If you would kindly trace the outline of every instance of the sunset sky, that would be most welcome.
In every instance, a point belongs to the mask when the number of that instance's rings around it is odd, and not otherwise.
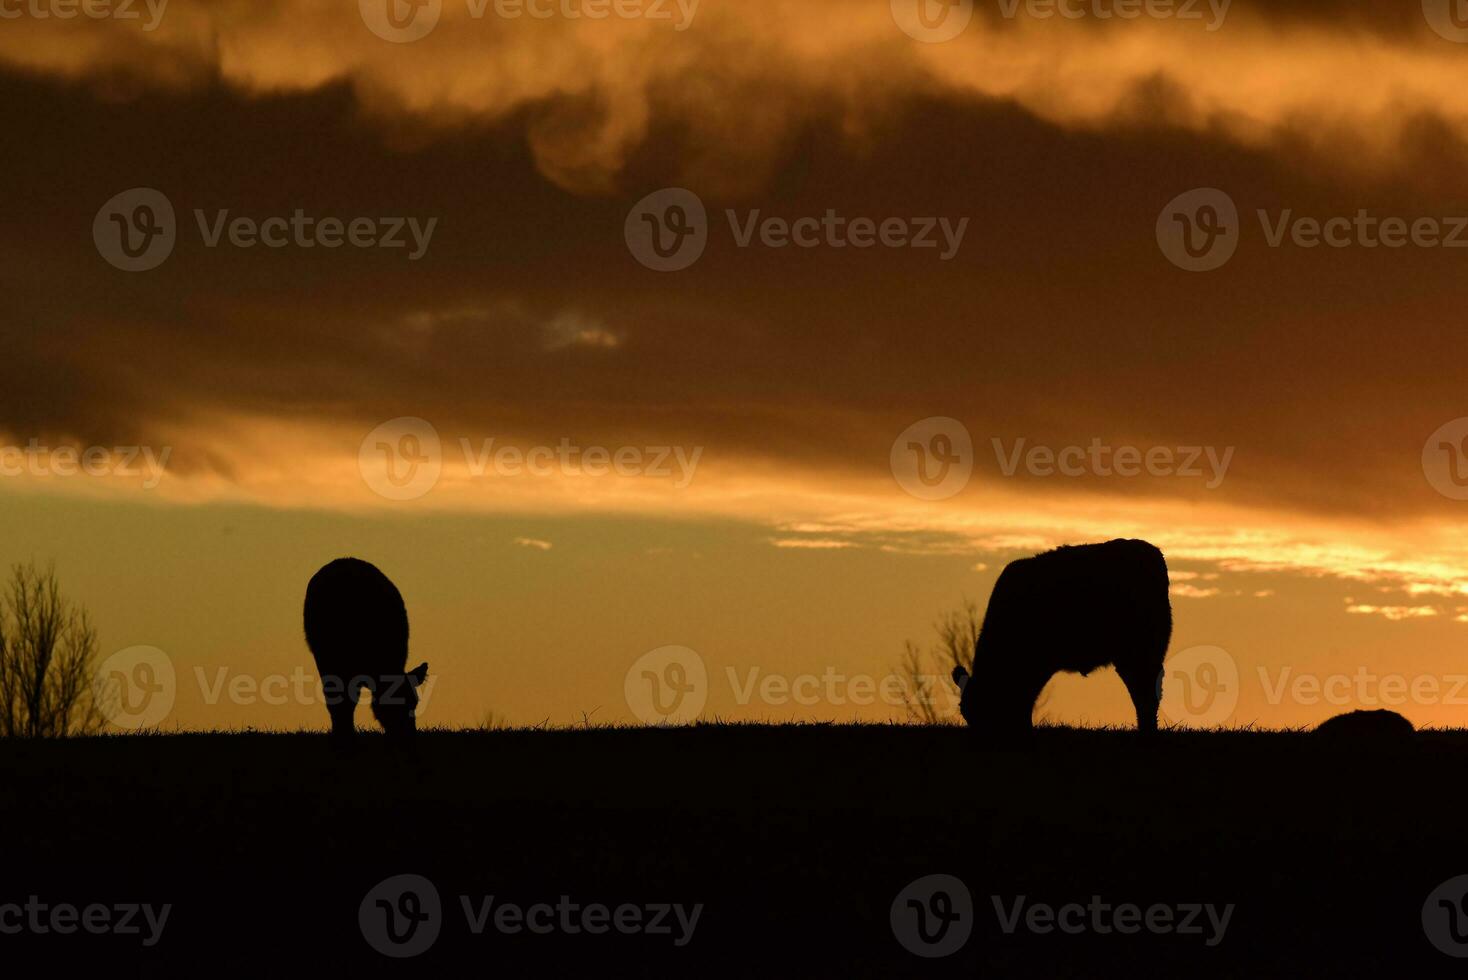
[[[695,651],[707,672],[705,718],[898,719],[902,708],[852,694],[851,678],[882,679],[965,596],[983,603],[1005,562],[1058,544],[1142,536],[1164,549],[1173,575],[1174,653],[1236,669],[1233,710],[1208,722],[1304,725],[1353,707],[1394,707],[1418,724],[1468,725],[1468,483],[1468,368],[1468,85],[1468,31],[1432,0],[1380,11],[1327,0],[1178,4],[1064,0],[1071,18],[1036,0],[907,4],[905,0],[623,0],[628,16],[585,17],[599,0],[538,0],[539,18],[506,1],[432,0],[381,18],[386,0],[132,3],[138,17],[55,17],[67,0],[0,0],[0,81],[8,110],[3,208],[0,560],[54,562],[64,588],[92,611],[105,657],[141,645],[164,651],[178,688],[162,727],[326,727],[319,704],[228,693],[228,682],[315,674],[300,631],[300,602],[312,571],[340,554],[370,559],[396,582],[409,605],[413,653],[434,675],[423,724],[638,722],[623,687],[641,657],[670,645]],[[138,217],[139,187],[160,194],[174,214],[173,249],[152,268],[128,272],[106,235]],[[1126,691],[1110,673],[1057,680],[1043,713],[1069,723],[1130,723]],[[700,204],[703,250],[684,267],[659,272],[636,231],[668,200]],[[368,238],[396,225],[404,246],[257,244],[235,218],[283,229],[300,210],[296,230],[363,219]],[[958,473],[938,500],[905,467],[911,426],[929,451],[956,446]],[[1216,214],[1233,250],[1196,272],[1176,243]],[[383,476],[382,445],[423,454],[425,484],[402,489]],[[801,701],[758,693],[770,675],[818,693]],[[41,450],[98,448],[90,475]],[[809,247],[789,243],[766,219],[805,223]],[[1153,473],[1117,473],[1120,447],[1152,462]],[[857,220],[894,232],[860,246]]]

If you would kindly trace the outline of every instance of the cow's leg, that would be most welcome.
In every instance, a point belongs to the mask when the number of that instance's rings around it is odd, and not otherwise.
[[[341,741],[350,740],[355,733],[354,718],[360,690],[356,682],[351,682],[340,688],[338,693],[328,699],[328,709],[331,720],[333,737]]]
[[[1156,732],[1158,727],[1157,719],[1160,701],[1160,672],[1146,665],[1128,665],[1125,671],[1119,668],[1118,671],[1128,691],[1136,711],[1138,731],[1144,733]]]

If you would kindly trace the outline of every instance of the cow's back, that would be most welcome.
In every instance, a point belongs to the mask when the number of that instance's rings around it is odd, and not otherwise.
[[[1118,539],[1104,543],[1062,547],[1008,564],[994,586],[981,633],[979,656],[989,647],[1006,657],[1022,650],[1025,657],[1036,657],[1048,668],[1084,673],[1131,656],[1139,637],[1160,638],[1163,650],[1172,630],[1166,562],[1160,550],[1144,540]]]
[[[338,558],[317,571],[307,586],[304,608],[305,636],[321,675],[382,675],[402,672],[407,662],[408,624],[406,611],[400,592],[386,576],[372,564],[355,558]]]

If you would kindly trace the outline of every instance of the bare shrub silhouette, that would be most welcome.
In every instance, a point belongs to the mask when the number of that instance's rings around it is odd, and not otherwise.
[[[941,615],[932,625],[937,639],[927,652],[911,640],[906,641],[901,662],[894,672],[903,680],[904,708],[909,721],[927,725],[951,723],[956,720],[956,700],[946,686],[956,668],[971,673],[974,654],[984,618],[976,602],[966,596],[958,607]],[[1038,714],[1048,700],[1048,694],[1042,694],[1035,707]]]
[[[957,666],[971,671],[974,649],[982,622],[982,616],[975,601],[966,597],[958,607],[941,615],[933,626],[938,639],[927,653],[911,640],[905,642],[901,663],[894,671],[903,681],[905,710],[910,721],[922,724],[937,724],[953,721],[953,713],[944,709],[938,692],[942,683]]]
[[[62,596],[53,567],[39,569],[33,563],[13,566],[7,590],[0,597],[0,737],[52,737],[94,733],[104,726],[105,716],[94,679],[97,637],[86,610]]]

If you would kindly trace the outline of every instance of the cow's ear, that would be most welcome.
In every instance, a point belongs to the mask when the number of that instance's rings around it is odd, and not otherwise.
[[[409,681],[414,687],[421,686],[425,681],[428,670],[428,664],[425,662],[406,674]]]

